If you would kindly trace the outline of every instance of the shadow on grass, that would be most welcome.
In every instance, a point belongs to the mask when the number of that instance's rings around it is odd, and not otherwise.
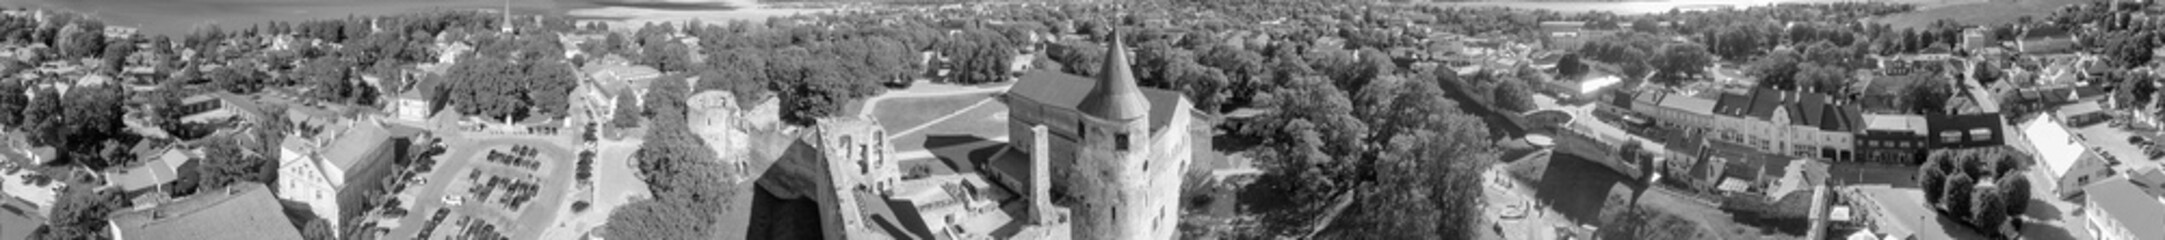
[[[1634,190],[1644,189],[1644,184],[1629,181],[1630,178],[1607,167],[1570,154],[1552,154],[1544,171],[1539,172],[1538,181],[1531,183],[1536,190],[1535,197],[1545,205],[1550,206],[1567,218],[1575,222],[1598,222],[1600,213],[1606,206],[1605,200],[1609,192],[1599,189],[1608,189],[1617,184],[1622,184]],[[1529,161],[1525,163],[1539,163],[1539,161]]]
[[[2078,239],[2066,227],[2046,225],[2046,224],[2034,221],[2024,221],[2021,226],[2023,239],[2038,240],[2073,240]]]
[[[935,135],[928,135],[923,147],[958,173],[973,173],[979,171],[978,165],[983,164],[983,160],[989,159],[1007,144],[977,136],[953,134],[937,134]]]

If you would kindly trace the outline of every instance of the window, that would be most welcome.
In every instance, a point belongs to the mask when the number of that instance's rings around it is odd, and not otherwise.
[[[1950,142],[1948,143],[1960,142],[1963,140],[1962,131],[1944,131],[1940,133],[1940,137],[1942,142]]]
[[[1977,128],[1969,130],[1969,138],[1972,141],[1987,141],[1992,140],[1991,130],[1988,128]]]
[[[1129,151],[1130,145],[1129,137],[1127,133],[1117,133],[1114,137],[1114,144],[1117,151]]]

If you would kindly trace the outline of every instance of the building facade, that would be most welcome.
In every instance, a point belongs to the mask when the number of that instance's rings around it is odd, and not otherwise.
[[[279,153],[279,178],[274,186],[279,198],[299,209],[305,209],[334,226],[342,226],[348,219],[361,215],[366,201],[370,201],[369,191],[381,189],[391,179],[386,179],[393,171],[396,159],[406,155],[407,139],[395,137],[375,119],[359,119],[324,127],[318,135],[291,135],[281,143]]]
[[[1194,119],[1192,103],[1173,91],[1147,91],[1137,86],[1129,66],[1127,48],[1115,38],[1099,77],[1090,79],[1040,71],[1030,74],[1003,98],[1010,106],[1010,132],[1013,139],[1034,139],[1038,133],[1032,129],[1044,126],[1050,144],[1015,140],[1015,150],[1037,151],[1037,145],[1044,144],[1052,159],[1053,191],[1074,199],[1070,220],[1074,237],[1080,239],[1172,239],[1176,230],[1180,176],[1193,157],[1191,141],[1195,133],[1187,129]]]

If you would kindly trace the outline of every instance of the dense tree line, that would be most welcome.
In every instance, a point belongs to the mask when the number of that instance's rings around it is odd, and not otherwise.
[[[1996,233],[2003,224],[2018,227],[2022,225],[2019,217],[2025,212],[2030,202],[2030,184],[2021,172],[2027,168],[2028,155],[2003,147],[1935,150],[1920,169],[1918,180],[1929,204],[1946,216],[1988,233]]]
[[[681,75],[657,79],[655,88],[645,95],[649,122],[648,136],[633,157],[641,176],[653,197],[621,206],[610,215],[610,221],[601,232],[610,238],[635,239],[712,239],[721,230],[716,226],[724,215],[721,211],[728,202],[728,191],[754,191],[750,189],[731,189],[738,185],[725,182],[730,177],[724,164],[719,163],[719,156],[692,132],[686,121],[687,109],[683,102],[690,89]]]

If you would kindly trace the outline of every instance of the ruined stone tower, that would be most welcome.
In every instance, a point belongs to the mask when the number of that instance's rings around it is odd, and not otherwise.
[[[1077,156],[1072,174],[1068,176],[1070,195],[1078,199],[1073,212],[1073,231],[1075,239],[1171,239],[1175,228],[1180,166],[1171,162],[1154,146],[1150,122],[1151,104],[1139,88],[1130,69],[1127,50],[1116,30],[1096,85],[1082,100],[1077,109],[1086,115],[1080,118]],[[1152,162],[1168,162],[1158,164],[1153,169]]]

